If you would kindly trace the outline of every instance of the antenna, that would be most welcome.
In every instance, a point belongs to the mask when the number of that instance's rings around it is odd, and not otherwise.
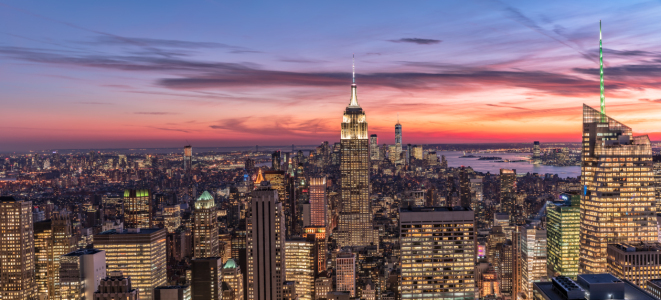
[[[352,54],[352,83],[355,84],[355,54]]]

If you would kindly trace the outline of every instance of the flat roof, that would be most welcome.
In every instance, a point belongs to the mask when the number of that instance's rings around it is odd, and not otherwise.
[[[111,235],[130,234],[150,234],[156,232],[160,230],[164,230],[164,228],[150,228],[144,229],[140,228],[139,232],[125,229],[123,231],[119,232],[115,229],[111,229],[100,233],[97,235]]]
[[[98,249],[93,248],[91,249],[83,249],[74,251],[70,253],[63,255],[66,256],[76,256],[89,255],[99,253],[103,251]]]
[[[413,207],[403,208],[399,211],[402,212],[434,212],[441,211],[445,212],[452,211],[473,211],[468,207],[464,207],[456,206],[454,207]]]

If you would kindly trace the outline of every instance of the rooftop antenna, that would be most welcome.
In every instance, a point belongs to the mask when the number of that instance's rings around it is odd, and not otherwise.
[[[355,54],[352,54],[352,83],[355,84]]]

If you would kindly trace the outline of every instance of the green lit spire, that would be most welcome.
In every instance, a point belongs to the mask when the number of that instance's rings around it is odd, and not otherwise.
[[[601,108],[602,122],[606,121],[605,120],[605,106],[604,85],[604,80],[603,75],[604,77],[603,66],[603,57],[602,42],[601,23],[601,19],[600,22],[600,30],[599,51],[600,73],[600,106]]]

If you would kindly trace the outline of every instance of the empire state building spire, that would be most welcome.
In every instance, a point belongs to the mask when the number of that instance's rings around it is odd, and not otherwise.
[[[352,78],[351,93],[351,97],[349,107],[360,107],[360,106],[357,101],[357,92],[356,90],[357,86],[355,82],[355,55],[352,60]]]

